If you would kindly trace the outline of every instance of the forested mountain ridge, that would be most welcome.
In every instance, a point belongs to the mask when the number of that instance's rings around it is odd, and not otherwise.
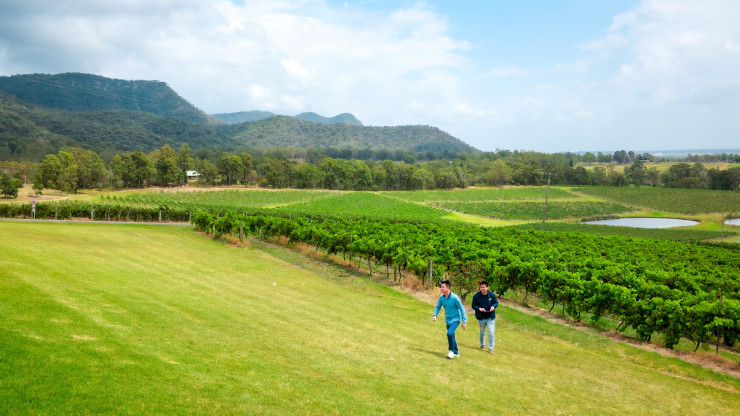
[[[63,148],[71,146],[92,150],[104,157],[108,157],[121,152],[143,151],[150,152],[167,143],[176,148],[185,142],[194,148],[217,148],[230,150],[238,146],[235,139],[220,133],[206,126],[188,122],[177,118],[165,117],[147,112],[122,110],[88,111],[69,111],[22,105],[0,95],[0,159],[31,160],[40,161],[45,154],[55,153]]]
[[[106,158],[118,153],[137,151],[151,152],[165,144],[177,148],[185,142],[194,149],[204,148],[225,151],[276,147],[359,150],[363,149],[445,153],[478,152],[475,148],[436,128],[428,126],[365,127],[351,114],[345,113],[328,119],[313,113],[305,113],[297,115],[307,118],[322,119],[327,122],[306,121],[296,117],[276,116],[239,124],[226,124],[206,114],[183,99],[162,81],[124,81],[86,74],[68,73],[57,75],[32,74],[0,77],[0,160],[40,160],[45,155],[72,146],[94,151]]]
[[[353,115],[349,113],[343,113],[336,116],[330,118],[324,117],[320,115],[313,112],[305,112],[294,116],[297,118],[302,120],[309,121],[317,123],[330,124],[340,124],[340,123],[353,125],[362,126],[362,123]]]
[[[6,159],[25,160],[40,160],[45,154],[55,153],[60,149],[70,146],[79,146],[80,143],[69,137],[53,133],[44,127],[35,123],[28,113],[32,111],[21,105],[5,99],[0,94],[0,160]]]
[[[417,152],[449,152],[475,153],[477,149],[435,127],[419,125],[415,126],[386,126],[382,127],[370,126],[359,126],[341,123],[335,124],[314,123],[287,116],[276,116],[249,123],[225,126],[218,126],[214,128],[234,137],[244,146],[261,148],[278,146],[303,148],[312,147],[316,148],[385,149],[402,149]]]
[[[271,112],[254,110],[255,111],[245,111],[229,113],[220,113],[210,114],[210,116],[220,121],[230,124],[238,124],[247,122],[251,122],[271,117],[276,116],[276,114]]]
[[[126,110],[146,112],[163,116],[176,118],[197,124],[213,124],[215,120],[181,97],[164,82],[156,81],[131,81],[108,78],[96,75],[77,73],[63,73],[58,75],[38,74],[29,74],[0,77],[0,91],[16,98],[22,102],[40,107],[72,111]]]
[[[255,110],[253,111],[246,111],[231,113],[223,113],[211,114],[211,117],[223,122],[231,124],[236,124],[257,121],[278,115],[272,112]],[[293,117],[303,120],[327,124],[335,124],[342,123],[362,126],[362,123],[353,115],[346,112],[330,118],[311,112],[304,112]]]

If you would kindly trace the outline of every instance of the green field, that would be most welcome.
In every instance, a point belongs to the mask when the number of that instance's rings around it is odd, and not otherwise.
[[[532,222],[541,223],[546,186],[495,188],[486,187],[449,190],[382,192],[351,192],[316,190],[273,190],[246,188],[216,189],[175,188],[164,190],[142,190],[73,195],[61,202],[52,202],[57,195],[40,196],[37,212],[38,218],[90,218],[93,207],[96,219],[111,220],[131,219],[148,221],[160,218],[171,221],[187,221],[192,213],[201,210],[222,215],[228,211],[251,212],[263,211],[268,214],[289,216],[300,215],[341,218],[372,218],[414,222],[448,220],[487,226],[506,226]],[[714,239],[722,237],[722,222],[727,214],[740,211],[740,192],[639,187],[554,187],[550,187],[547,217],[550,231],[577,231],[591,234],[620,235],[688,241]],[[682,218],[700,221],[699,225],[652,235],[650,231],[628,228],[619,231],[567,226],[556,223],[609,218],[616,216],[637,216]],[[0,204],[0,216],[30,217],[30,203],[22,204]],[[732,227],[723,227],[728,241],[737,241],[738,236]]]
[[[461,358],[446,361],[444,327],[430,320],[432,306],[340,269],[315,263],[298,254],[278,248],[235,248],[211,241],[185,227],[110,224],[0,223],[0,394],[0,414],[491,414],[655,414],[730,415],[740,407],[740,380],[610,340],[596,333],[569,328],[504,307],[499,311],[495,357],[479,351],[475,321],[467,331],[458,331]]]
[[[289,215],[298,215],[330,216],[337,218],[374,218],[410,221],[426,221],[438,219],[449,213],[439,209],[390,197],[380,194],[365,192],[315,191],[307,190],[250,190],[178,192],[143,192],[121,198],[111,195],[103,197],[104,202],[151,206],[167,206],[194,211],[199,210],[239,210],[243,208],[264,208],[265,212]]]
[[[334,191],[316,190],[283,190],[277,191],[269,190],[243,189],[241,190],[228,190],[206,191],[144,192],[131,194],[120,200],[133,203],[160,204],[168,204],[174,202],[186,203],[195,205],[202,204],[215,204],[235,207],[270,207],[324,198],[338,194]]]
[[[411,191],[389,192],[382,192],[386,195],[417,202],[455,201],[464,202],[498,200],[536,200],[540,199],[544,200],[547,192],[546,187],[538,186],[532,186],[528,187],[486,188],[474,188],[450,190]],[[549,198],[555,199],[564,198],[573,198],[574,195],[562,189],[551,187],[549,193]]]
[[[675,228],[667,229],[646,229],[618,226],[611,226],[601,225],[597,226],[577,223],[570,223],[548,222],[545,228],[548,231],[565,232],[575,232],[594,235],[614,236],[615,235],[638,238],[643,238],[692,242],[713,239],[732,238],[737,237],[738,233],[734,231],[713,231]],[[534,222],[525,224],[511,226],[515,228],[537,230],[541,230],[542,226],[540,222]]]
[[[329,216],[337,218],[364,218],[409,221],[422,221],[437,220],[448,213],[445,211],[424,205],[404,201],[377,194],[365,192],[350,192],[308,202],[297,203],[280,207],[275,211],[287,213],[294,213],[306,215]]]
[[[651,187],[592,187],[573,188],[576,191],[606,199],[617,203],[626,204],[638,207],[676,213],[695,214],[740,211],[740,192],[691,189],[657,188]]]
[[[581,163],[577,165],[582,166],[588,170],[593,170],[596,166],[608,169],[611,165],[615,172],[624,173],[625,169],[631,166],[631,164],[596,163],[589,164]],[[680,163],[687,163],[685,162],[650,162],[645,164],[645,168],[650,169],[654,168],[660,173],[666,172],[670,167]],[[733,163],[721,162],[702,162],[702,164],[707,170],[714,169],[723,170],[733,166]],[[694,163],[688,163],[692,165]]]
[[[445,202],[439,203],[441,207],[465,213],[503,219],[538,220],[543,218],[544,204],[540,202]],[[547,218],[552,219],[579,218],[594,216],[612,215],[626,212],[632,209],[614,203],[585,201],[581,202],[561,202],[556,200],[548,203],[547,212]]]

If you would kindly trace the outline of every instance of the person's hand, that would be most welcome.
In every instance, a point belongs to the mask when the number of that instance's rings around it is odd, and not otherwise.
[[[466,324],[464,322],[462,325],[463,330],[467,329],[466,328]]]
[[[436,316],[436,315],[432,317],[432,321],[435,322],[436,322],[437,317]]]
[[[480,306],[479,311],[484,312],[485,312],[487,311],[483,308],[481,307]]]
[[[491,307],[490,312],[493,312],[495,309],[495,307]]]

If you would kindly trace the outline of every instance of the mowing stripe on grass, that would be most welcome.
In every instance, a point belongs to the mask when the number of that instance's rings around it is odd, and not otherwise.
[[[386,287],[357,278],[348,286],[254,248],[240,250],[207,239],[185,228],[128,225],[24,223],[0,222],[0,414],[478,414],[494,411],[504,414],[698,414],[732,414],[740,405],[740,381],[695,366],[552,323],[503,307],[498,314],[496,356],[480,352],[474,319],[467,331],[458,331],[461,359],[446,360],[444,326],[430,322],[432,306],[410,298],[390,293]]]

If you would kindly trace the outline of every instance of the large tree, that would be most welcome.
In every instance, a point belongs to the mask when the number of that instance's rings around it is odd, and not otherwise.
[[[423,190],[428,189],[434,185],[434,177],[431,172],[423,168],[418,169],[412,174],[411,179],[413,185],[415,189]]]
[[[129,155],[122,155],[115,155],[111,161],[110,166],[112,176],[111,181],[114,188],[118,189],[126,187],[130,187],[133,185],[134,169],[132,160]]]
[[[41,175],[41,182],[44,187],[56,189],[60,190],[62,193],[67,192],[76,192],[78,185],[78,166],[72,154],[66,151],[59,151],[57,155],[50,154],[45,157],[39,168]]]
[[[57,155],[59,162],[59,171],[55,182],[56,188],[63,192],[76,192],[78,188],[78,180],[79,176],[78,171],[78,165],[71,153],[64,151],[60,151]]]
[[[18,189],[24,185],[21,180],[13,177],[7,172],[3,172],[0,178],[0,192],[2,192],[3,196],[7,198],[16,198],[18,195]]]
[[[246,152],[238,153],[242,163],[243,167],[242,178],[242,183],[247,184],[250,176],[253,172],[254,166],[252,160],[252,155]]]
[[[77,189],[92,189],[97,187],[101,187],[107,184],[109,174],[102,160],[97,153],[85,149],[72,147],[67,150],[73,157],[77,166]]]
[[[201,180],[207,185],[213,185],[217,181],[219,172],[218,167],[207,159],[201,160],[195,160],[195,166],[197,170],[201,175]]]
[[[644,184],[647,176],[647,171],[645,168],[644,163],[639,160],[635,160],[630,166],[625,169],[625,175],[630,179],[631,183],[638,187]]]
[[[317,166],[305,163],[299,163],[295,168],[296,179],[298,187],[306,189],[314,189],[319,186],[324,177],[324,174]]]
[[[594,154],[590,152],[586,152],[583,157],[583,161],[587,164],[590,165],[595,162],[597,161],[597,157]]]
[[[225,176],[227,185],[231,184],[236,182],[237,178],[243,173],[244,167],[242,160],[239,156],[230,153],[226,153],[221,157],[220,164],[220,172]]]
[[[190,170],[193,166],[193,159],[190,154],[191,150],[190,146],[186,143],[183,143],[181,146],[177,155],[177,165],[181,172],[181,175],[179,179],[179,183],[187,183],[187,170]]]
[[[157,181],[160,185],[165,186],[175,183],[178,183],[183,172],[178,165],[178,161],[177,154],[174,149],[167,144],[165,144],[160,150],[155,153],[155,166],[157,173]]]
[[[141,187],[150,186],[153,182],[157,173],[154,163],[147,155],[140,151],[136,151],[131,154],[131,159],[133,167],[132,183],[137,187]]]
[[[500,187],[510,182],[512,177],[512,171],[510,167],[500,159],[496,159],[492,164],[490,168],[486,174],[486,182],[490,185],[494,185]]]

